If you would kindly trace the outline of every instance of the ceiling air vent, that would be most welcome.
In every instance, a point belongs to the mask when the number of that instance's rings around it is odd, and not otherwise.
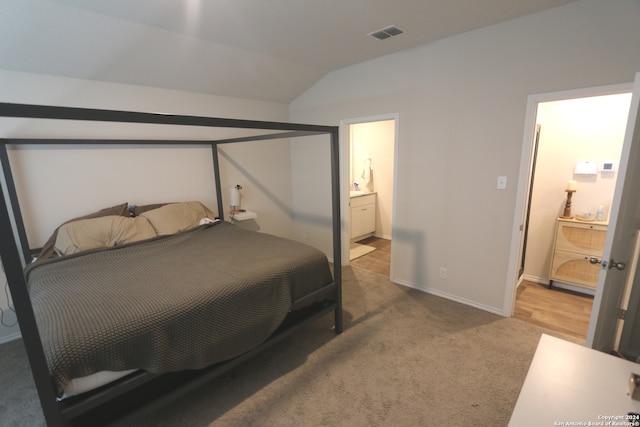
[[[395,26],[390,26],[379,30],[378,30],[368,34],[368,35],[373,37],[379,40],[383,40],[403,33],[404,32],[397,27]]]

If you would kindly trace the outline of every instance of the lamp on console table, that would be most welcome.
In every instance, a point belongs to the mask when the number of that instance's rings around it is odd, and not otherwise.
[[[565,190],[567,193],[567,197],[563,215],[562,214],[561,218],[566,219],[572,219],[573,217],[571,214],[571,204],[572,194],[577,191],[577,182],[574,180],[568,180],[567,186]]]

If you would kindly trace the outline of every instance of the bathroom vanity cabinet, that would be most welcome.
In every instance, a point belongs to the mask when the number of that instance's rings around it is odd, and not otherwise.
[[[368,193],[356,196],[350,198],[351,237],[351,241],[356,241],[373,235],[375,231],[376,215],[376,193]]]
[[[601,267],[601,259],[604,247],[607,230],[607,222],[585,222],[572,219],[558,218],[557,222],[550,276],[551,281],[556,281],[592,289],[596,287]]]

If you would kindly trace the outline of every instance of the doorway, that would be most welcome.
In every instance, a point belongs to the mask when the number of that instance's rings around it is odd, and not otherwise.
[[[341,141],[345,141],[342,150],[341,172],[343,193],[343,208],[342,216],[345,226],[342,242],[343,246],[343,264],[346,265],[361,257],[376,257],[381,248],[386,248],[386,262],[390,264],[385,276],[392,277],[392,259],[395,204],[396,160],[397,156],[398,114],[380,116],[345,120],[341,121]],[[361,261],[360,265],[371,265]]]
[[[522,215],[519,229],[513,232],[519,242],[517,255],[512,253],[514,277],[510,291],[505,302],[505,311],[513,315],[519,296],[524,293],[520,285],[525,282],[524,288],[543,287],[546,292],[572,292],[582,296],[594,295],[594,288],[550,280],[557,221],[564,212],[569,181],[576,181],[578,187],[571,204],[572,217],[588,222],[595,220],[596,213],[603,210],[602,222],[606,222],[614,193],[617,176],[615,169],[620,157],[631,97],[631,85],[605,87],[533,96],[529,97],[521,164],[521,183],[518,197]],[[549,313],[544,313],[545,305],[538,305],[532,317],[540,318],[558,311],[558,307],[549,306]],[[562,295],[550,295],[549,304],[563,300]],[[585,172],[577,167],[586,163],[596,167]],[[614,169],[603,169],[603,164],[614,165]]]

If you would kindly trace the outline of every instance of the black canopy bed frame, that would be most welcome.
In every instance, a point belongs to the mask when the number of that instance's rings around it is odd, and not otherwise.
[[[275,344],[310,322],[333,311],[335,334],[342,333],[341,259],[340,230],[340,200],[338,127],[326,126],[152,113],[6,103],[0,103],[0,118],[39,119],[186,126],[209,128],[255,129],[256,135],[216,140],[142,140],[120,139],[44,139],[10,138],[0,139],[0,157],[5,185],[0,187],[0,235],[0,254],[18,319],[22,336],[46,422],[50,426],[98,425],[109,423],[122,423],[148,411],[156,409],[170,401],[191,391]],[[7,147],[29,145],[106,145],[189,145],[210,146],[212,153],[218,216],[224,221],[224,213],[217,147],[222,144],[301,137],[312,135],[328,135],[330,140],[333,259],[333,282],[317,291],[313,296],[325,295],[329,302],[303,311],[287,318],[268,340],[247,352],[227,361],[218,363],[203,369],[156,374],[139,371],[96,390],[59,401],[54,389],[25,277],[25,266],[31,262],[36,251],[30,248],[11,169]]]

